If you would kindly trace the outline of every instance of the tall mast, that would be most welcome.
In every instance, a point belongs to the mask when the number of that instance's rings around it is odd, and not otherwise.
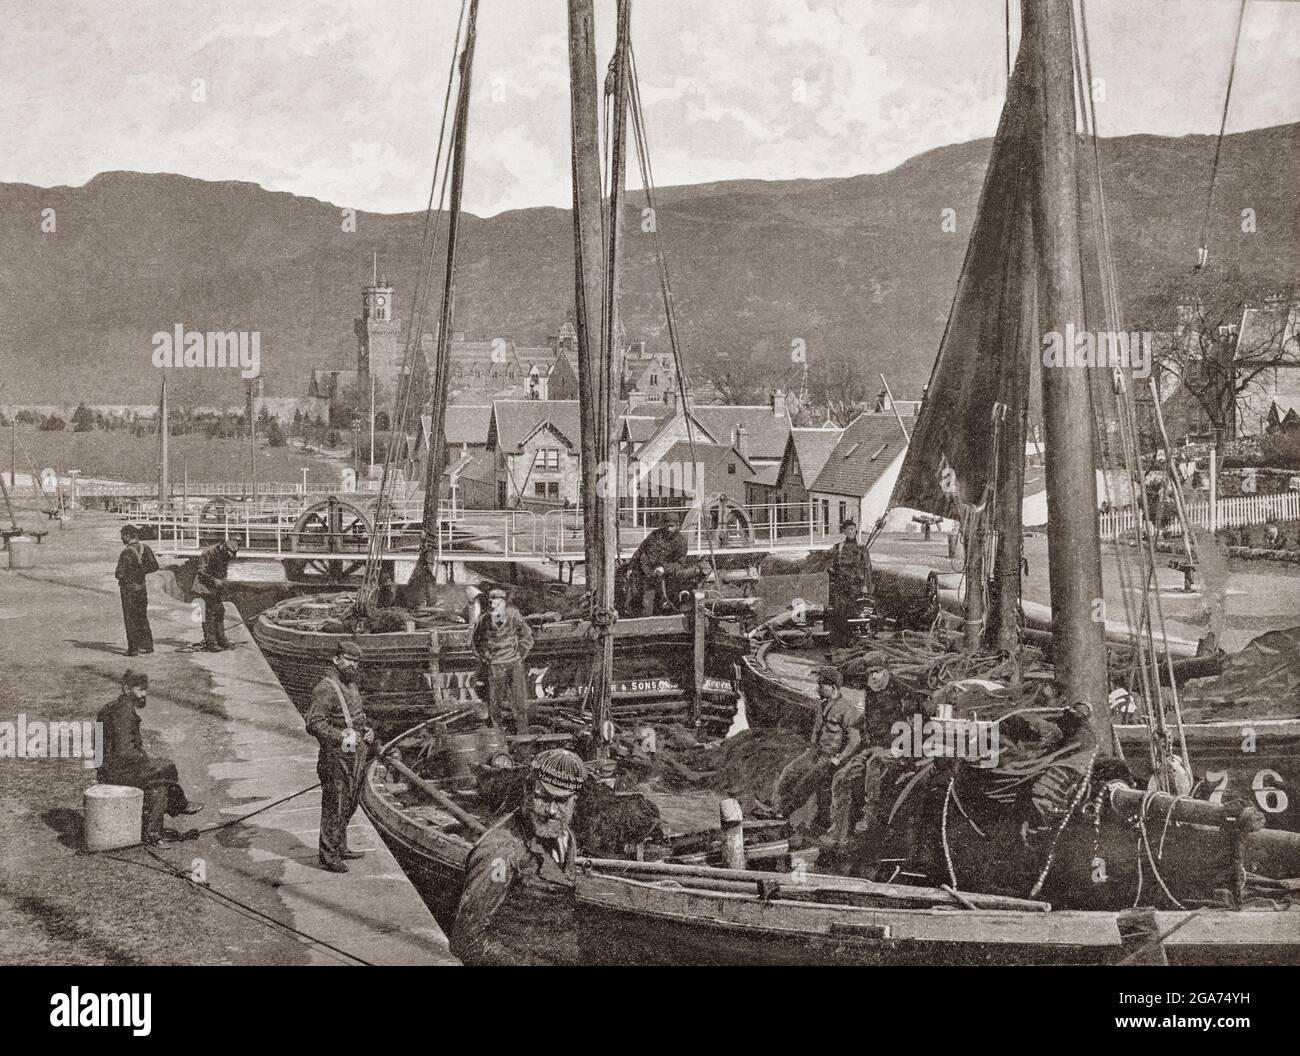
[[[607,275],[603,233],[600,146],[598,124],[600,101],[596,64],[592,0],[568,0],[575,267],[575,305],[583,476],[583,517],[587,582],[592,596],[592,618],[600,638],[593,668],[593,716],[596,759],[603,762],[609,750],[604,735],[609,709],[612,656],[613,582],[615,561],[613,551],[616,490],[611,487],[616,470],[602,437],[612,437],[612,374],[608,361],[612,346],[606,344],[613,313],[613,303],[606,304],[606,319],[601,316],[602,297],[617,289],[617,275],[611,270]],[[621,62],[615,98],[616,115],[624,106],[626,83]],[[620,19],[620,50],[626,43],[626,17]],[[618,190],[613,191],[611,210],[618,210]],[[617,250],[617,234],[611,234],[611,250]],[[622,119],[616,116],[616,129],[623,129]]]
[[[426,471],[420,558],[412,578],[431,572],[433,557],[437,549],[439,497],[445,441],[445,412],[449,389],[450,372],[449,353],[454,306],[457,244],[461,212],[472,67],[476,35],[478,0],[471,0],[465,42],[460,61],[460,78],[453,129],[451,179],[444,286],[437,335],[435,364],[430,411],[429,450]]]
[[[170,505],[171,492],[169,470],[169,415],[167,395],[167,381],[165,373],[162,378],[159,411],[159,461],[158,496],[161,509],[167,509]]]
[[[1063,366],[1042,369],[1043,412],[1046,431],[1046,474],[1049,520],[1049,569],[1054,638],[1053,654],[1057,685],[1068,704],[1091,704],[1091,722],[1101,755],[1111,754],[1112,736],[1107,705],[1108,685],[1095,472],[1089,369]],[[1075,109],[1070,0],[1022,0],[1022,40],[1038,66],[1043,118],[1032,201],[1032,225],[1039,272],[1041,334],[1085,331],[1078,218]]]

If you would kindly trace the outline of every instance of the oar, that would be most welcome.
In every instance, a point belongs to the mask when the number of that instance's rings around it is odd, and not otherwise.
[[[476,835],[482,835],[488,828],[477,818],[465,811],[441,791],[422,778],[404,764],[381,751],[378,756],[384,759],[385,763],[431,799],[436,804],[467,827]]]

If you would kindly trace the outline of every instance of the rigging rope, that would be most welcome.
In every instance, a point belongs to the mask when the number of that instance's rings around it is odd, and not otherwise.
[[[1237,17],[1232,55],[1230,62],[1220,125],[1213,158],[1202,223],[1201,241],[1199,249],[1196,270],[1202,270],[1208,261],[1209,224],[1220,161],[1222,144],[1224,139],[1237,60],[1239,51],[1241,34],[1247,0],[1241,0]]]

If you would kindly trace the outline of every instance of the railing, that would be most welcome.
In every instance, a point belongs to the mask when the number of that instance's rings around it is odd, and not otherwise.
[[[1258,525],[1275,520],[1300,520],[1300,492],[1287,492],[1278,494],[1237,496],[1217,500],[1214,520],[1212,525],[1208,499],[1186,504],[1187,519],[1193,526],[1209,529]],[[1112,541],[1136,532],[1141,522],[1140,511],[1131,508],[1102,514],[1100,520],[1102,540]],[[1176,536],[1182,534],[1182,526],[1176,519],[1164,529],[1166,534]]]
[[[436,542],[437,560],[484,559],[518,561],[580,561],[584,555],[582,512],[579,507],[545,512],[452,509],[445,505],[440,511]],[[699,509],[655,507],[644,511],[621,510],[618,537],[620,554],[628,557],[665,514],[684,516],[683,532],[689,552],[700,556],[711,552],[758,553],[819,549],[833,544],[840,536],[826,532],[809,503],[799,508],[784,507],[785,520],[772,516],[756,523],[755,515],[774,513],[773,506],[729,507],[729,511],[744,510],[748,523],[729,515],[722,524],[714,524],[707,509],[701,517]],[[296,529],[302,510],[296,507],[283,515],[200,520],[194,516],[158,515],[147,522],[157,529],[159,546],[164,552],[191,553],[220,539],[230,539],[250,556],[305,558],[363,553],[369,536],[364,530],[333,533]],[[410,506],[381,526],[386,552],[416,552],[421,511]],[[791,519],[792,512],[805,515]]]

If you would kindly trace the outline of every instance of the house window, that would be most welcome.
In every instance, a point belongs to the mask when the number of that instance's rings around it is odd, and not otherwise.
[[[736,471],[736,462],[728,462],[728,475],[735,475]]]
[[[839,523],[843,523],[847,515],[846,503],[842,501],[838,503],[839,513]]]
[[[559,483],[554,481],[544,482],[539,481],[534,484],[535,496],[539,498],[559,498]]]
[[[651,373],[650,378],[650,384],[654,385],[658,384],[658,375],[654,373]]]
[[[558,471],[560,467],[560,453],[559,449],[539,449],[536,468],[539,470],[553,472]]]

